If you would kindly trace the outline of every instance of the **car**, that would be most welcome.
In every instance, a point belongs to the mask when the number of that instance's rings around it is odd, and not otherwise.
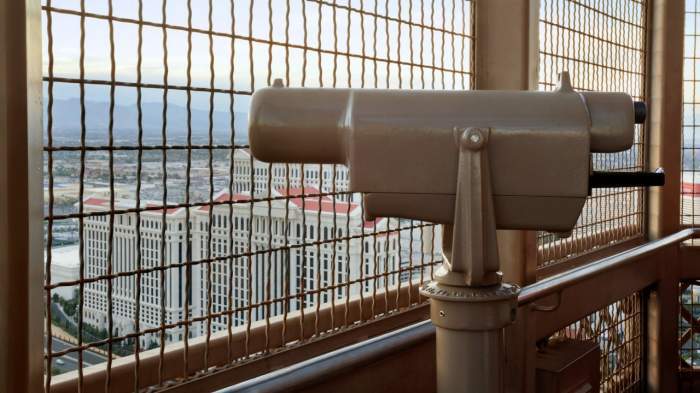
[[[59,365],[63,365],[65,364],[64,360],[63,360],[59,358],[60,359],[56,359],[56,364]]]

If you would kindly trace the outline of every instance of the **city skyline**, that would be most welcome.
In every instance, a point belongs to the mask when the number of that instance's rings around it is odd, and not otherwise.
[[[299,165],[281,166],[252,161],[247,149],[236,149],[231,177],[214,194],[211,230],[209,225],[209,204],[190,208],[190,243],[186,239],[185,208],[159,209],[164,200],[142,198],[140,218],[141,253],[137,253],[136,212],[126,212],[137,206],[131,190],[118,188],[114,198],[114,224],[110,226],[110,209],[110,187],[85,192],[83,199],[83,276],[91,281],[109,273],[127,275],[111,279],[111,298],[107,280],[99,280],[85,284],[83,303],[83,322],[96,336],[108,334],[108,298],[112,303],[113,336],[123,336],[136,332],[136,298],[139,303],[138,331],[156,328],[162,323],[178,327],[167,330],[167,343],[183,340],[185,311],[194,321],[188,325],[190,337],[223,330],[247,324],[249,307],[252,322],[324,303],[375,291],[422,274],[416,266],[433,260],[439,253],[441,231],[414,227],[396,219],[363,220],[359,195],[347,193],[349,178],[347,168],[341,166]],[[52,276],[60,282],[74,282],[80,279],[80,246],[53,247],[58,254],[58,263],[52,263]],[[56,288],[58,308],[76,301],[76,286]],[[161,336],[157,334],[139,335],[141,351],[158,345]],[[72,317],[62,311],[55,312],[75,324],[75,309]],[[137,297],[136,271],[150,271],[142,274]],[[119,353],[128,354],[133,345],[119,348]],[[113,233],[111,252],[108,244],[110,229]],[[386,230],[404,228],[390,233],[387,241]],[[186,298],[190,301],[189,310],[184,310]],[[189,275],[190,292],[185,295]],[[161,277],[159,266],[166,266]],[[72,256],[74,264],[65,263]],[[164,292],[159,288],[164,278]],[[178,205],[168,200],[165,205]],[[167,225],[161,228],[164,217]],[[81,203],[73,202],[74,209]]]

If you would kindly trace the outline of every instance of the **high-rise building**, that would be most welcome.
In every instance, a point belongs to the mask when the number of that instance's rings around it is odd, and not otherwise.
[[[163,216],[163,210],[146,210],[141,213],[138,232],[136,213],[114,214],[112,248],[109,247],[110,214],[97,214],[84,218],[84,278],[95,279],[108,274],[111,267],[111,274],[127,273],[147,269],[153,270],[139,275],[131,274],[111,279],[112,318],[115,336],[135,332],[137,288],[140,288],[140,313],[138,317],[140,330],[158,327],[162,324],[172,324],[183,319],[185,308],[185,269],[181,264],[186,260],[187,250],[185,210],[180,208],[168,209]],[[84,297],[84,321],[99,329],[106,329],[108,325],[108,302],[110,291],[108,279],[99,279],[85,284]],[[85,213],[107,213],[110,209],[110,200],[89,197],[84,199]],[[183,337],[184,327],[167,330],[166,341],[180,341]],[[115,209],[129,209],[135,207],[135,200],[115,200]],[[149,346],[149,341],[158,342],[159,337],[141,336],[142,345]],[[144,202],[141,206],[157,206],[157,202]],[[190,297],[194,312],[198,304]],[[136,247],[140,236],[140,254]]]
[[[238,148],[234,156],[232,194],[225,190],[215,194],[212,203],[190,209],[188,238],[186,211],[181,208],[142,211],[140,222],[140,259],[137,250],[137,213],[115,214],[111,254],[109,246],[109,214],[88,216],[85,220],[84,243],[85,278],[107,276],[111,258],[111,274],[153,269],[139,276],[127,275],[112,279],[112,316],[115,335],[134,332],[137,289],[140,285],[140,330],[172,324],[178,327],[168,330],[167,341],[180,341],[184,335],[185,303],[189,302],[189,317],[200,319],[190,324],[190,335],[204,334],[209,328],[213,332],[331,301],[390,286],[427,273],[415,267],[440,253],[441,231],[433,227],[415,227],[399,220],[382,218],[371,221],[364,220],[358,194],[345,193],[349,187],[348,169],[340,165],[272,165],[252,160],[248,151]],[[85,291],[85,321],[101,330],[107,328],[109,288],[106,279],[87,284]],[[110,212],[109,199],[88,196],[84,201],[85,212]],[[121,210],[135,207],[135,200],[117,199],[114,209]],[[143,336],[144,346],[160,338]],[[142,206],[159,206],[158,202],[143,202]],[[400,226],[414,228],[400,232],[396,231]],[[327,194],[338,192],[336,198]],[[395,273],[400,267],[402,276]],[[161,227],[164,216],[166,227]]]
[[[700,221],[697,216],[700,214],[700,172],[686,171],[682,173],[681,206],[681,222],[685,225],[697,225]]]
[[[252,190],[255,195],[268,193],[268,184],[277,189],[294,188],[299,188],[303,185],[314,187],[324,193],[340,193],[336,196],[336,200],[357,202],[361,199],[358,193],[348,194],[350,177],[347,167],[342,165],[298,164],[271,164],[251,159],[250,152],[246,149],[236,149],[234,154],[233,175],[233,187],[235,194]]]
[[[184,208],[167,209],[166,227],[162,229],[163,210],[142,211],[140,224],[141,244],[140,260],[136,251],[136,213],[115,214],[111,254],[109,246],[110,215],[95,215],[85,219],[85,278],[95,278],[108,274],[108,262],[111,258],[112,274],[135,271],[141,269],[155,269],[140,276],[140,326],[142,330],[166,324],[174,324],[184,319],[186,298],[190,300],[191,317],[210,315],[212,332],[227,328],[229,315],[233,326],[296,310],[343,297],[396,284],[399,277],[388,273],[398,269],[400,241],[397,232],[386,233],[388,219],[364,220],[359,203],[334,200],[331,196],[319,196],[320,190],[310,187],[272,190],[270,198],[252,201],[249,193],[231,194],[221,192],[215,195],[213,209],[208,205],[191,210],[191,296],[186,297],[187,262],[186,220]],[[135,322],[137,276],[130,275],[112,279],[112,314],[115,335],[134,332]],[[88,283],[85,289],[85,321],[101,330],[108,326],[108,308],[109,288],[106,279]],[[109,200],[91,197],[84,200],[85,211],[95,213],[109,210]],[[169,330],[166,341],[181,341],[184,327]],[[209,324],[197,321],[190,326],[193,335],[202,334]],[[133,208],[136,202],[129,200],[115,200],[115,209]],[[364,277],[363,285],[340,285]],[[142,345],[149,345],[148,340],[158,341],[158,337],[145,337]],[[166,305],[162,316],[161,297]]]
[[[250,204],[250,194],[236,194],[232,196],[225,192],[218,193],[214,201],[227,203],[215,205],[211,212],[208,206],[199,207],[192,216],[193,254],[200,260],[215,260],[200,266],[194,290],[200,301],[198,309],[205,315],[212,314],[212,331],[226,329],[231,310],[245,310],[232,315],[231,326],[241,325],[250,318],[254,321],[330,301],[333,296],[337,299],[358,294],[360,290],[369,291],[395,284],[398,277],[384,274],[398,268],[399,242],[397,233],[385,234],[387,219],[364,221],[360,206],[353,202],[338,201],[328,196],[319,197],[319,190],[312,187],[303,188],[272,189],[271,198]],[[373,277],[363,283],[364,287],[341,284],[361,278]],[[376,237],[360,237],[375,231],[380,232]]]

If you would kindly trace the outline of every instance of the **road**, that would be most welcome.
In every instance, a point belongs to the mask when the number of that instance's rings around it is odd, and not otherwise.
[[[74,352],[70,352],[58,358],[53,358],[52,363],[52,367],[58,370],[62,373],[70,371],[77,370],[78,366],[78,351]],[[87,367],[93,365],[105,362],[107,357],[89,350],[85,350],[83,353],[83,367]],[[52,352],[59,352],[75,346],[75,345],[54,337],[52,340]],[[62,359],[63,365],[57,363],[58,359]]]

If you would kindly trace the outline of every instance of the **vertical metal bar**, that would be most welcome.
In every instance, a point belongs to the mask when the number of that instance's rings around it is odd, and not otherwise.
[[[374,87],[378,89],[378,73],[377,66],[378,68],[377,60],[378,56],[377,47],[377,30],[378,28],[376,15],[373,19],[373,38],[372,42],[373,48],[373,63],[374,83]],[[377,15],[378,13],[378,0],[374,0],[374,14]]]
[[[371,314],[370,319],[374,319],[377,314],[376,306],[377,300],[378,279],[380,274],[379,269],[379,262],[377,242],[377,227],[379,223],[386,219],[380,218],[373,220],[372,231],[372,256],[373,260],[372,265],[373,269],[372,274],[372,291]],[[387,226],[388,229],[388,223]]]
[[[109,33],[110,63],[110,79],[111,83],[110,87],[109,108],[108,141],[109,151],[108,150],[109,170],[109,204],[110,208],[109,219],[109,227],[106,264],[107,264],[107,329],[108,340],[107,345],[107,372],[105,382],[105,391],[110,392],[113,346],[113,273],[115,218],[114,212],[115,208],[114,169],[114,151],[111,149],[114,145],[114,126],[115,86],[114,82],[116,78],[115,46],[114,37],[114,29],[112,17],[113,11],[113,5],[111,0],[108,0],[108,14],[110,18],[108,21]]]
[[[305,316],[306,296],[305,292],[306,284],[306,277],[307,273],[306,268],[307,261],[306,246],[307,236],[305,186],[305,167],[302,163],[299,167],[301,192],[302,193],[301,202],[302,221],[301,226],[301,240],[302,244],[301,251],[297,250],[296,253],[301,253],[301,258],[294,258],[301,261],[301,266],[298,270],[297,279],[299,283],[298,294],[297,300],[300,314],[299,323],[299,338],[302,342],[305,337],[304,327],[305,323]],[[308,49],[308,35],[306,5],[306,1],[302,1],[302,15],[304,31],[303,32],[303,50],[301,87],[306,86],[306,78]]]
[[[319,318],[321,302],[321,294],[322,290],[321,279],[322,277],[321,272],[323,265],[320,259],[326,259],[321,257],[321,243],[322,239],[321,224],[321,218],[323,199],[325,197],[315,196],[317,203],[316,226],[316,230],[312,232],[312,240],[314,240],[316,244],[315,250],[315,260],[311,262],[315,264],[315,279],[312,275],[311,278],[314,284],[312,288],[315,292],[316,299],[315,303],[314,324],[314,336],[317,337],[321,333],[319,329]],[[324,164],[318,164],[319,171],[318,174],[319,179],[318,188],[318,193],[321,193],[324,185],[323,176]],[[321,55],[319,52],[319,75],[321,75],[321,71],[320,63]],[[320,86],[323,87],[323,81],[321,77],[319,77]],[[319,28],[319,46],[321,45],[320,38],[320,25]],[[320,4],[319,6],[319,13],[322,12]]]
[[[680,173],[682,169],[681,162],[681,151],[682,143],[681,132],[670,133],[666,130],[682,130],[682,88],[683,50],[683,40],[684,2],[660,1],[653,4],[651,44],[658,56],[652,56],[650,66],[650,117],[648,139],[648,158],[650,167],[663,166],[667,174],[666,184],[663,190],[652,190],[648,191],[649,201],[649,238],[659,238],[676,231],[679,227],[680,210],[679,206],[681,183]]]
[[[451,42],[451,69],[457,69],[456,63],[455,50],[455,38],[454,34],[450,34]],[[456,31],[455,26],[455,16],[456,12],[455,0],[451,0],[452,7],[451,12],[450,31]],[[457,89],[457,82],[456,73],[451,71],[452,83],[452,89],[455,90]],[[460,69],[463,70],[463,67]]]
[[[413,299],[414,275],[414,245],[413,247],[414,239],[414,220],[410,220],[409,231],[409,238],[408,261],[408,287],[409,285],[408,298],[407,303],[409,307],[413,306]]]
[[[365,286],[364,279],[364,271],[366,267],[365,256],[365,244],[366,240],[365,235],[364,206],[360,203],[361,215],[362,219],[360,223],[360,236],[359,240],[360,246],[360,262],[358,265],[359,275],[358,273],[359,281],[357,285],[360,299],[359,316],[358,320],[363,321],[364,317],[364,310],[363,310]],[[362,39],[361,42],[361,76],[360,87],[364,89],[366,82],[366,49],[364,12],[360,12],[360,30]],[[364,0],[359,0],[359,9],[364,11]],[[348,280],[350,280],[350,274],[351,270],[348,267]],[[348,215],[347,219],[349,223],[350,218]]]
[[[389,309],[389,301],[388,294],[389,282],[390,273],[389,271],[390,267],[389,262],[390,255],[389,255],[392,232],[391,231],[391,218],[386,218],[387,226],[384,248],[384,265],[382,275],[382,281],[384,289],[384,314],[388,314],[390,310]]]
[[[336,266],[338,262],[337,259],[337,239],[338,235],[336,194],[336,177],[337,167],[334,163],[332,166],[332,176],[331,174],[332,187],[331,185],[332,193],[333,224],[330,229],[331,243],[332,248],[330,262],[330,291],[326,291],[326,294],[330,294],[331,312],[330,330],[334,331],[336,327],[335,324],[336,323],[335,318],[336,307],[335,300],[338,289],[336,285]],[[327,280],[323,280],[325,285],[329,284]],[[324,275],[329,272],[325,269]]]
[[[46,303],[42,285],[43,272],[42,183],[42,91],[41,78],[42,56],[41,34],[42,28],[39,0],[4,1],[0,6],[0,66],[0,164],[0,224],[0,316],[0,346],[4,349],[0,353],[0,391],[41,391],[43,383],[43,337],[45,325],[43,321],[45,307],[50,307],[50,302]]]
[[[53,126],[54,84],[53,80],[54,70],[53,35],[53,20],[51,11],[46,11],[46,18],[48,73],[47,119],[46,123],[47,145],[51,149],[53,146]],[[48,200],[47,238],[46,245],[46,259],[44,268],[45,276],[45,286],[52,284],[52,277],[51,272],[52,260],[53,230],[54,222],[53,218],[54,212],[54,187],[53,158],[54,152],[50,150],[47,154]],[[46,369],[44,391],[50,393],[50,389],[53,369],[53,357],[52,304],[51,289],[46,289],[45,299],[46,309],[46,338],[45,351],[47,356],[45,369]],[[51,8],[51,0],[47,0],[47,6]]]
[[[305,168],[303,164],[300,167],[300,175],[302,198],[301,196],[302,228],[301,240],[302,244],[301,251],[301,267],[299,270],[299,307],[300,315],[299,324],[300,322],[299,331],[300,334],[299,339],[303,341],[305,337],[305,317],[306,299],[307,269],[307,243],[308,235],[306,215],[305,182]]]
[[[190,373],[189,360],[189,341],[191,321],[190,320],[190,306],[194,299],[191,293],[193,290],[193,272],[192,268],[194,241],[190,240],[192,229],[194,225],[191,220],[190,203],[191,170],[192,162],[192,112],[191,108],[192,104],[191,90],[192,80],[192,34],[191,30],[192,22],[192,11],[191,0],[187,0],[187,47],[186,80],[187,88],[186,92],[187,130],[187,157],[185,183],[185,193],[184,197],[185,205],[185,230],[186,254],[185,256],[186,272],[185,307],[184,322],[184,344],[183,375],[187,377]],[[167,51],[164,55],[164,69],[166,73],[168,72],[167,63]],[[165,23],[165,10],[167,0],[163,0],[163,20]],[[166,29],[163,29],[164,41],[165,42]],[[199,271],[204,267],[200,266]]]
[[[336,200],[337,196],[336,177],[338,167],[334,163],[331,167],[331,190],[333,223],[330,229],[331,248],[332,247],[330,262],[330,274],[331,278],[330,283],[331,321],[331,331],[335,330],[335,313],[336,307],[335,303],[336,295],[336,266],[337,262],[336,258],[337,250],[337,211]],[[333,0],[332,9],[332,22],[334,34],[333,44],[334,46],[333,62],[332,85],[333,88],[337,87],[338,53],[338,35],[337,16],[336,1]],[[321,179],[323,179],[323,172],[320,173]],[[323,285],[328,285],[327,280]],[[324,271],[324,277],[328,272]]]
[[[289,208],[290,198],[285,198],[284,232],[284,245],[285,249],[282,255],[283,260],[280,262],[284,264],[284,272],[283,295],[285,299],[283,303],[283,316],[282,323],[283,323],[281,335],[283,346],[287,341],[287,321],[289,312],[291,308],[292,269],[291,258],[291,252],[289,248],[289,236],[292,229],[292,225],[289,220]],[[285,192],[288,196],[291,187],[290,176],[290,164],[285,164]],[[289,17],[289,3],[287,3],[287,22]],[[289,23],[287,23],[287,34]],[[288,59],[288,51],[287,56]]]
[[[250,333],[252,322],[252,304],[253,300],[252,293],[254,289],[252,272],[253,264],[251,253],[254,249],[252,241],[252,233],[254,225],[254,203],[250,203],[249,214],[248,241],[247,245],[248,251],[246,273],[247,271],[247,281],[246,285],[247,293],[246,330],[245,353],[246,357],[250,355]],[[255,91],[255,79],[253,53],[253,43],[251,39],[248,46],[249,50],[250,84],[250,90]],[[251,198],[255,198],[255,169],[253,156],[250,155],[249,165],[250,167],[250,192]],[[248,31],[252,37],[253,15],[254,0],[251,0],[249,7],[249,18]]]
[[[440,67],[441,68],[440,72],[441,76],[441,88],[446,90],[445,79],[445,20],[445,0],[441,0],[441,11],[442,9],[441,18],[441,29],[442,27],[441,38]]]
[[[350,248],[351,244],[350,215],[351,201],[353,197],[353,194],[348,194],[348,199],[347,208],[345,216],[345,224],[346,222],[345,233],[346,238],[345,245],[346,253],[344,263],[344,277],[346,282],[344,295],[345,297],[344,327],[348,327],[349,323],[349,303],[351,295],[351,266],[350,268],[351,260]],[[363,268],[364,260],[362,257],[362,249],[364,240],[362,236],[357,243],[360,245],[360,262],[355,264],[361,272]],[[364,217],[362,217],[360,221],[360,228],[364,228]],[[360,284],[360,294],[363,292]]]
[[[191,293],[193,291],[192,284],[194,280],[192,268],[194,241],[190,241],[194,225],[191,220],[190,207],[190,193],[192,162],[192,49],[192,4],[191,0],[187,0],[187,60],[186,79],[187,87],[186,91],[187,95],[187,165],[185,169],[185,234],[186,248],[187,252],[184,259],[186,268],[185,278],[187,282],[185,286],[185,325],[184,342],[185,346],[183,364],[183,376],[189,376],[190,372],[189,362],[190,362],[189,342],[190,334],[190,305],[193,301]],[[167,0],[163,0],[163,22],[165,22],[165,9]],[[198,274],[204,267],[200,266]],[[197,278],[201,280],[201,272]],[[164,27],[163,33],[165,36],[166,32]],[[163,65],[167,65],[166,61]]]
[[[321,299],[321,270],[322,266],[321,261],[321,218],[323,197],[316,195],[317,201],[316,230],[311,232],[312,234],[311,238],[316,242],[314,260],[310,263],[314,264],[315,278],[311,273],[310,280],[314,283],[311,289],[315,291],[316,301],[315,300],[314,327],[314,336],[319,336],[319,315]],[[323,23],[323,4],[318,2],[318,14],[317,37],[318,49],[323,47],[322,41]],[[318,80],[319,87],[324,87],[323,68],[323,63],[322,61],[323,55],[319,50],[318,57],[318,71],[319,75]],[[324,164],[318,164],[318,174],[319,178],[318,187],[318,192],[321,193],[323,189],[323,172]]]
[[[84,294],[85,286],[84,280],[85,276],[85,257],[84,222],[84,190],[85,168],[85,160],[86,152],[82,148],[80,153],[79,198],[79,216],[78,220],[79,224],[79,259],[80,269],[79,278],[80,282],[79,287],[79,303],[78,340],[78,347],[82,347],[83,341],[84,304],[85,296]],[[81,80],[80,85],[80,124],[81,131],[80,142],[80,146],[84,146],[86,138],[86,125],[85,118],[86,114],[85,101],[85,83],[81,81],[85,79],[85,0],[81,0],[80,5],[81,14],[80,19],[80,47],[79,76]],[[78,350],[78,360],[79,392],[83,392],[83,349]]]
[[[386,52],[386,58],[385,62],[386,68],[386,89],[391,88],[390,83],[390,78],[391,72],[390,68],[391,62],[391,44],[390,33],[389,18],[384,18],[385,26],[385,30]],[[384,12],[387,17],[389,14],[389,7],[388,0],[385,0],[385,5]],[[375,16],[375,21],[380,18]]]
[[[284,250],[282,256],[282,262],[284,267],[283,290],[282,292],[285,299],[283,303],[283,323],[281,335],[283,344],[287,342],[287,320],[290,309],[291,301],[291,288],[292,284],[291,279],[292,275],[291,252],[289,248],[289,236],[293,225],[289,222],[289,208],[290,198],[285,198],[284,233]],[[290,32],[290,16],[291,10],[290,1],[286,0],[285,25],[285,42],[289,42]],[[288,46],[285,46],[285,86],[290,86],[290,51]],[[291,173],[289,164],[285,164],[285,195],[289,195],[291,187]]]
[[[475,87],[479,89],[508,89],[527,90],[536,87],[537,67],[537,45],[539,1],[523,2],[516,7],[506,0],[477,3],[474,12],[473,25],[475,40],[473,61],[474,67]],[[519,315],[514,325],[506,329],[505,335],[506,345],[510,350],[506,352],[507,371],[504,375],[506,389],[527,392],[535,391],[534,380],[534,342],[532,326],[528,322],[528,311],[518,310]],[[533,267],[535,248],[533,232],[521,231],[498,231],[498,249],[505,282],[525,285],[534,281]]]
[[[436,64],[435,45],[435,31],[434,29],[435,23],[434,19],[435,15],[435,0],[431,0],[430,15],[430,36],[431,58],[431,64]],[[435,84],[435,68],[431,68],[431,89],[436,89]]]
[[[401,295],[402,279],[402,275],[405,271],[402,266],[403,265],[402,256],[401,231],[402,229],[401,220],[397,218],[396,220],[397,224],[396,238],[397,254],[394,260],[397,265],[395,276],[397,284],[396,299],[395,298],[396,310],[394,311],[399,311],[401,307]],[[410,269],[409,272],[408,277],[409,282],[411,281],[410,276]],[[410,302],[408,304],[410,307]]]
[[[140,321],[141,311],[142,255],[141,212],[135,213],[135,235],[136,261],[135,296],[134,329],[138,336],[134,339],[134,391],[140,390],[140,353],[141,349],[140,345],[141,335],[140,333],[141,327]],[[137,96],[136,101],[138,136],[137,164],[136,175],[135,208],[141,208],[141,178],[143,155],[143,121],[142,98],[142,89],[140,86],[142,78],[143,25],[139,24],[138,31],[137,54],[137,71],[136,80],[138,85],[136,89]],[[139,21],[143,21],[143,0],[139,0],[138,7],[138,17]]]
[[[234,205],[228,205],[228,250],[231,256],[227,263],[228,267],[227,310],[227,359],[230,364],[233,361],[232,356],[232,333],[233,321],[237,313],[234,306],[234,285],[238,277],[234,278],[234,271],[238,272],[238,249],[234,240],[234,231],[239,230],[234,225]],[[235,123],[236,117],[234,108],[235,106],[234,81],[235,65],[235,39],[231,37],[229,64],[229,88],[231,92],[229,96],[230,136],[229,142],[230,146],[229,155],[229,181],[228,188],[229,200],[233,202],[235,192],[234,188],[235,158],[236,149],[235,144],[236,128]],[[231,0],[229,4],[231,24],[230,25],[231,33],[236,34],[235,2]]]
[[[350,238],[351,234],[350,229],[350,210],[353,197],[353,193],[347,193],[347,209],[345,213],[345,229],[344,234],[346,241],[340,247],[345,247],[345,254],[342,272],[338,272],[339,276],[345,279],[345,285],[338,289],[338,293],[345,298],[345,305],[343,327],[347,327],[349,312],[348,306],[350,297],[350,282],[351,278],[350,271]],[[352,0],[349,0],[347,14],[346,49],[347,54],[351,52],[351,41],[352,13],[350,9],[352,6]],[[353,86],[351,60],[348,56],[346,59],[347,85],[350,89]],[[334,179],[333,184],[335,190],[336,184]],[[337,284],[341,285],[341,279]],[[334,167],[334,177],[336,169]]]
[[[214,110],[214,87],[215,79],[213,39],[212,33],[213,25],[213,9],[212,0],[208,1],[208,31],[209,69],[210,77],[209,84],[210,90],[209,94],[208,127],[208,154],[209,184],[209,196],[207,238],[207,272],[207,321],[206,342],[204,354],[204,367],[209,368],[209,348],[212,330],[213,289],[212,276],[212,271],[217,265],[220,272],[223,267],[223,262],[210,262],[214,255],[213,244],[214,208],[213,202],[214,198],[213,144]]]
[[[678,203],[680,199],[681,145],[681,132],[671,132],[667,130],[681,130],[682,101],[682,82],[684,18],[685,3],[681,1],[657,0],[652,4],[650,37],[655,56],[651,56],[649,81],[650,101],[650,117],[648,137],[648,158],[650,166],[664,166],[668,175],[664,189],[648,191],[648,225],[650,238],[661,237],[679,227],[680,208]],[[647,305],[647,326],[648,336],[646,342],[648,346],[647,371],[648,392],[675,392],[678,388],[678,307],[679,255],[675,252],[667,256],[660,283],[649,294]]]
[[[401,45],[403,40],[402,37],[402,23],[397,22],[397,37],[396,41],[397,45],[397,55],[396,62],[397,60],[398,78],[398,88],[403,90],[403,63],[401,53],[402,55]],[[398,2],[398,11],[397,9],[398,16],[398,20],[401,21],[403,20],[403,15],[402,2]],[[453,42],[454,44],[454,35],[451,35]]]
[[[269,351],[270,347],[270,326],[272,290],[271,285],[271,271],[273,267],[272,262],[274,252],[270,251],[265,255],[261,255],[263,260],[267,259],[267,272],[264,291],[265,313],[265,351]],[[267,206],[267,228],[268,250],[272,250],[272,241],[273,237],[272,228],[272,223],[273,219],[272,214],[272,186],[273,164],[269,163],[267,169],[267,193],[268,197]],[[268,46],[267,81],[268,86],[272,86],[272,70],[273,48],[272,44],[273,38],[273,13],[272,0],[268,0],[268,38],[270,42]],[[266,269],[263,266],[263,271]]]
[[[165,366],[164,362],[165,344],[166,303],[165,286],[166,279],[165,274],[166,227],[167,223],[166,216],[168,209],[166,208],[168,195],[167,188],[167,149],[163,149],[161,153],[162,167],[162,200],[161,225],[159,249],[159,256],[160,276],[158,293],[160,302],[159,355],[159,359],[158,382],[160,386],[164,381],[164,372]],[[161,136],[163,145],[167,147],[167,129],[168,93],[168,48],[167,31],[164,27],[162,44],[163,50],[163,64],[164,66],[162,98],[163,102]],[[164,26],[167,21],[167,9],[166,1],[163,0],[162,15]]]

